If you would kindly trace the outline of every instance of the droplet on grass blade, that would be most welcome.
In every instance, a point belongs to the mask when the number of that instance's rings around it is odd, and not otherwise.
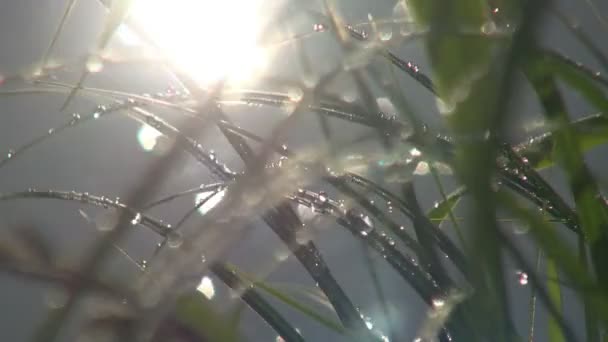
[[[204,276],[201,280],[201,281],[197,287],[197,291],[201,292],[206,297],[211,300],[215,295],[215,290],[214,285],[212,279],[207,276]]]
[[[168,233],[167,240],[167,246],[171,248],[176,248],[180,247],[183,243],[184,242],[183,237],[181,233],[176,231],[175,231]]]

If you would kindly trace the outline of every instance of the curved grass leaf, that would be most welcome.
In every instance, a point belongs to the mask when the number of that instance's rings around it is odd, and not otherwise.
[[[575,133],[578,138],[581,151],[587,151],[593,148],[604,144],[608,142],[608,118],[603,114],[596,114],[568,123],[569,129]],[[553,166],[556,162],[552,153],[555,135],[552,131],[536,137],[530,138],[528,141],[514,147],[517,153],[526,158],[532,167],[539,170]]]
[[[284,289],[279,289],[276,285],[256,279],[255,277],[237,269],[232,266],[227,266],[240,277],[265,292],[269,295],[282,302],[288,306],[331,330],[342,335],[348,334],[348,331],[339,322],[320,313],[316,310],[298,301],[294,295],[303,291],[295,287],[288,289],[287,286],[280,286]],[[290,294],[286,292],[293,292]]]
[[[427,212],[427,216],[431,221],[435,222],[439,225],[448,218],[450,213],[457,205],[460,201],[462,197],[466,192],[466,190],[463,186],[448,195],[442,200],[438,202],[432,209]]]

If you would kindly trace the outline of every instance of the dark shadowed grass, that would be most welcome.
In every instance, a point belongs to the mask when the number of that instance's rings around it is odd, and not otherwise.
[[[440,0],[406,2],[412,17],[412,34],[424,40],[433,73],[427,74],[392,50],[400,43],[382,39],[382,22],[371,18],[367,32],[345,21],[333,2],[327,1],[313,31],[331,36],[345,60],[312,83],[267,78],[269,89],[229,89],[220,81],[211,89],[201,89],[188,75],[172,70],[184,88],[150,96],[84,86],[89,73],[85,67],[76,84],[46,80],[46,64],[77,1],[70,1],[42,61],[42,71],[33,78],[10,76],[1,96],[35,96],[41,92],[64,95],[63,111],[75,98],[86,98],[99,105],[88,114],[75,114],[70,120],[14,148],[0,161],[0,169],[59,134],[121,114],[153,128],[170,142],[170,146],[131,189],[131,195],[123,201],[69,189],[28,189],[21,192],[0,192],[0,200],[62,200],[112,211],[115,220],[75,268],[58,265],[43,241],[23,230],[0,240],[0,272],[65,287],[68,297],[35,332],[35,341],[60,340],[80,305],[91,293],[124,307],[120,314],[90,319],[80,328],[83,334],[109,334],[117,340],[239,341],[238,316],[218,310],[214,302],[195,290],[198,279],[211,273],[285,341],[306,341],[307,331],[299,331],[284,313],[293,311],[350,341],[399,341],[399,322],[392,314],[379,269],[385,268],[396,274],[404,291],[412,291],[429,307],[415,340],[498,341],[535,340],[543,328],[550,341],[601,341],[608,322],[608,210],[601,186],[585,163],[585,152],[608,141],[606,79],[599,73],[539,44],[538,27],[545,15],[556,13],[600,63],[606,63],[600,48],[545,1],[501,3],[469,0],[449,4]],[[360,299],[349,296],[348,287],[335,276],[316,242],[324,237],[317,226],[333,224],[362,245],[366,264],[351,267],[367,268],[369,282],[387,324],[386,332],[376,328],[358,308]],[[229,252],[253,230],[270,228],[317,288],[298,290],[297,284],[279,286],[226,260]],[[114,248],[131,257],[119,245],[131,226],[146,226],[163,241],[152,247],[150,262],[138,262],[135,281],[124,288],[107,282],[98,274]],[[547,132],[514,144],[505,138],[513,90],[521,82],[529,82],[548,122]],[[157,191],[172,170],[180,168],[189,157],[218,181],[192,189],[177,189],[162,198]],[[406,77],[436,98],[445,128],[427,127],[424,113],[412,112],[398,79]],[[379,142],[382,152],[350,154],[347,146],[335,143],[332,121],[355,123],[370,130],[369,141]],[[228,112],[234,107],[279,109],[285,114],[266,136],[234,123]],[[308,113],[317,115],[325,142],[308,150],[288,148],[289,134]],[[509,295],[507,263],[514,260],[532,294],[525,306],[530,318],[526,326],[517,326],[513,307],[521,304]],[[106,24],[96,45],[95,58],[105,49],[119,25],[130,24],[127,15],[130,1],[112,1]],[[230,169],[219,155],[197,140],[214,126],[243,163],[243,169]],[[185,209],[173,226],[151,216],[152,210],[200,193],[207,196]],[[535,247],[537,258],[529,259],[522,247],[499,222],[499,212],[530,228],[526,240]],[[572,122],[562,92],[575,92],[600,112]],[[438,194],[435,206],[426,213],[418,197],[425,190],[414,175],[430,173]],[[539,171],[553,166],[566,172],[572,204]],[[358,95],[351,103],[328,91],[333,81],[347,75]],[[584,309],[585,319],[577,320],[567,315],[562,284],[567,283]],[[310,72],[314,64],[300,40],[309,35],[296,35],[292,42],[304,72]],[[384,83],[373,63],[388,65],[393,82]],[[395,113],[383,112],[378,97],[390,98]],[[160,113],[167,108],[180,113],[181,120],[171,121]],[[541,310],[549,315],[547,327],[535,326]],[[577,336],[574,326],[585,324],[585,336]],[[466,202],[466,213],[457,215],[460,202]],[[446,180],[460,187],[449,193]],[[576,240],[579,250],[567,247]],[[189,222],[198,229],[183,229]]]

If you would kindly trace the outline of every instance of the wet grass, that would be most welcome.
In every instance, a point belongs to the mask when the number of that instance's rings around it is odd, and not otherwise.
[[[23,229],[1,241],[1,272],[63,286],[67,297],[35,332],[34,341],[59,340],[79,304],[94,292],[120,312],[87,320],[79,329],[85,336],[115,340],[238,341],[240,309],[223,312],[195,288],[202,276],[212,273],[285,341],[306,341],[307,331],[299,331],[283,312],[290,309],[351,341],[400,341],[398,320],[392,316],[377,263],[383,263],[401,279],[403,288],[414,292],[429,307],[415,340],[498,341],[539,340],[539,335],[552,341],[603,341],[608,317],[608,210],[602,187],[587,166],[584,153],[607,142],[607,81],[602,74],[540,44],[539,25],[546,16],[557,16],[600,64],[606,66],[602,48],[547,1],[501,3],[467,0],[454,3],[408,0],[410,34],[424,40],[433,75],[391,50],[396,43],[383,34],[384,21],[371,19],[365,26],[348,24],[328,1],[312,34],[330,35],[351,65],[341,65],[321,76],[314,84],[268,78],[268,84],[285,91],[227,89],[222,81],[210,89],[201,89],[188,75],[173,72],[184,87],[150,96],[84,86],[90,72],[84,68],[76,85],[48,79],[46,64],[77,1],[70,1],[36,75],[6,77],[0,96],[35,96],[43,92],[65,95],[62,111],[77,97],[87,97],[99,104],[90,114],[76,114],[64,123],[10,150],[0,161],[0,168],[63,133],[121,113],[154,129],[170,142],[156,162],[142,176],[124,201],[69,189],[0,192],[0,202],[20,199],[69,201],[108,210],[113,215],[96,244],[73,269],[57,264],[43,240]],[[367,262],[356,267],[367,268],[374,295],[380,303],[386,328],[382,332],[359,310],[357,302],[334,275],[315,241],[324,237],[312,228],[320,217],[345,230],[364,247],[352,253],[363,253]],[[251,274],[226,261],[227,253],[252,230],[270,228],[315,284],[315,289],[279,286],[265,279],[265,273]],[[513,90],[524,82],[530,84],[547,121],[546,133],[515,143],[506,140],[511,101],[517,101]],[[330,118],[364,126],[371,132],[367,139],[380,142],[384,153],[352,155],[334,141]],[[157,192],[172,170],[181,167],[187,158],[212,174],[218,182],[191,189],[176,189],[171,195],[158,199]],[[226,109],[257,107],[279,109],[286,113],[266,138],[233,122]],[[397,77],[406,76],[436,99],[444,126],[441,130],[425,125],[424,115],[412,111]],[[289,132],[309,112],[318,115],[326,149],[306,154],[287,147]],[[115,248],[137,265],[136,281],[125,289],[97,276]],[[136,262],[119,243],[132,226],[147,227],[163,241],[151,249],[151,260]],[[241,170],[229,169],[219,155],[197,140],[198,133],[215,126],[245,165]],[[518,327],[508,288],[512,272],[506,265],[517,264],[520,284],[531,289],[526,305],[529,323]],[[197,194],[206,194],[172,226],[151,215],[151,209]],[[96,46],[100,54],[120,24],[125,24],[129,1],[116,1],[109,9],[107,23]],[[572,122],[562,93],[575,92],[599,111]],[[425,190],[415,180],[418,174],[430,174],[440,195],[434,207],[426,213],[416,195]],[[528,258],[499,217],[503,215],[529,230],[526,240],[534,246],[537,258]],[[327,92],[328,85],[348,73],[357,92],[356,101],[348,102]],[[564,171],[573,201],[562,197],[539,170],[556,167]],[[584,318],[570,317],[564,299],[564,283],[584,310]],[[393,81],[383,83],[374,62],[390,66]],[[171,123],[158,112],[168,108],[180,112],[184,121]],[[311,64],[297,35],[294,39],[305,71]],[[385,97],[394,105],[395,113],[383,112],[377,97]],[[549,316],[547,326],[536,326],[539,311]],[[179,229],[189,221],[196,221],[196,231]],[[458,184],[458,189],[449,194],[445,181]],[[586,326],[584,336],[577,335],[580,325]],[[464,202],[464,215],[454,212]],[[250,224],[257,218],[264,226]]]

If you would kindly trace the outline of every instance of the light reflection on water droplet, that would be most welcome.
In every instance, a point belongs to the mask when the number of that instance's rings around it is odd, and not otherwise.
[[[136,213],[131,221],[131,224],[135,226],[136,225],[140,224],[141,222],[142,217],[140,213]]]
[[[440,308],[444,306],[445,304],[445,300],[441,298],[435,298],[433,299],[432,300],[432,304],[434,308]]]
[[[313,26],[313,31],[318,32],[324,32],[326,29],[326,25],[325,25],[322,23],[315,23]]]
[[[204,215],[220,203],[224,197],[226,189],[214,193],[213,191],[202,192],[195,195],[195,205],[199,205],[202,201],[206,201],[198,208],[198,212],[202,215]]]
[[[215,290],[214,285],[212,279],[207,276],[204,276],[201,280],[201,281],[197,287],[197,291],[201,292],[206,297],[211,300],[215,295]]]
[[[392,39],[393,33],[392,26],[388,25],[384,25],[380,30],[379,33],[379,37],[381,41],[388,41]]]
[[[528,274],[522,271],[517,271],[516,273],[518,276],[518,283],[523,286],[527,285],[528,283]]]
[[[137,134],[137,139],[142,149],[146,151],[150,151],[154,150],[157,145],[158,139],[163,135],[158,130],[151,126],[144,123],[140,128]]]
[[[495,22],[490,20],[490,21],[485,22],[481,27],[481,31],[483,34],[487,34],[487,35],[496,33],[497,29],[496,23]]]

